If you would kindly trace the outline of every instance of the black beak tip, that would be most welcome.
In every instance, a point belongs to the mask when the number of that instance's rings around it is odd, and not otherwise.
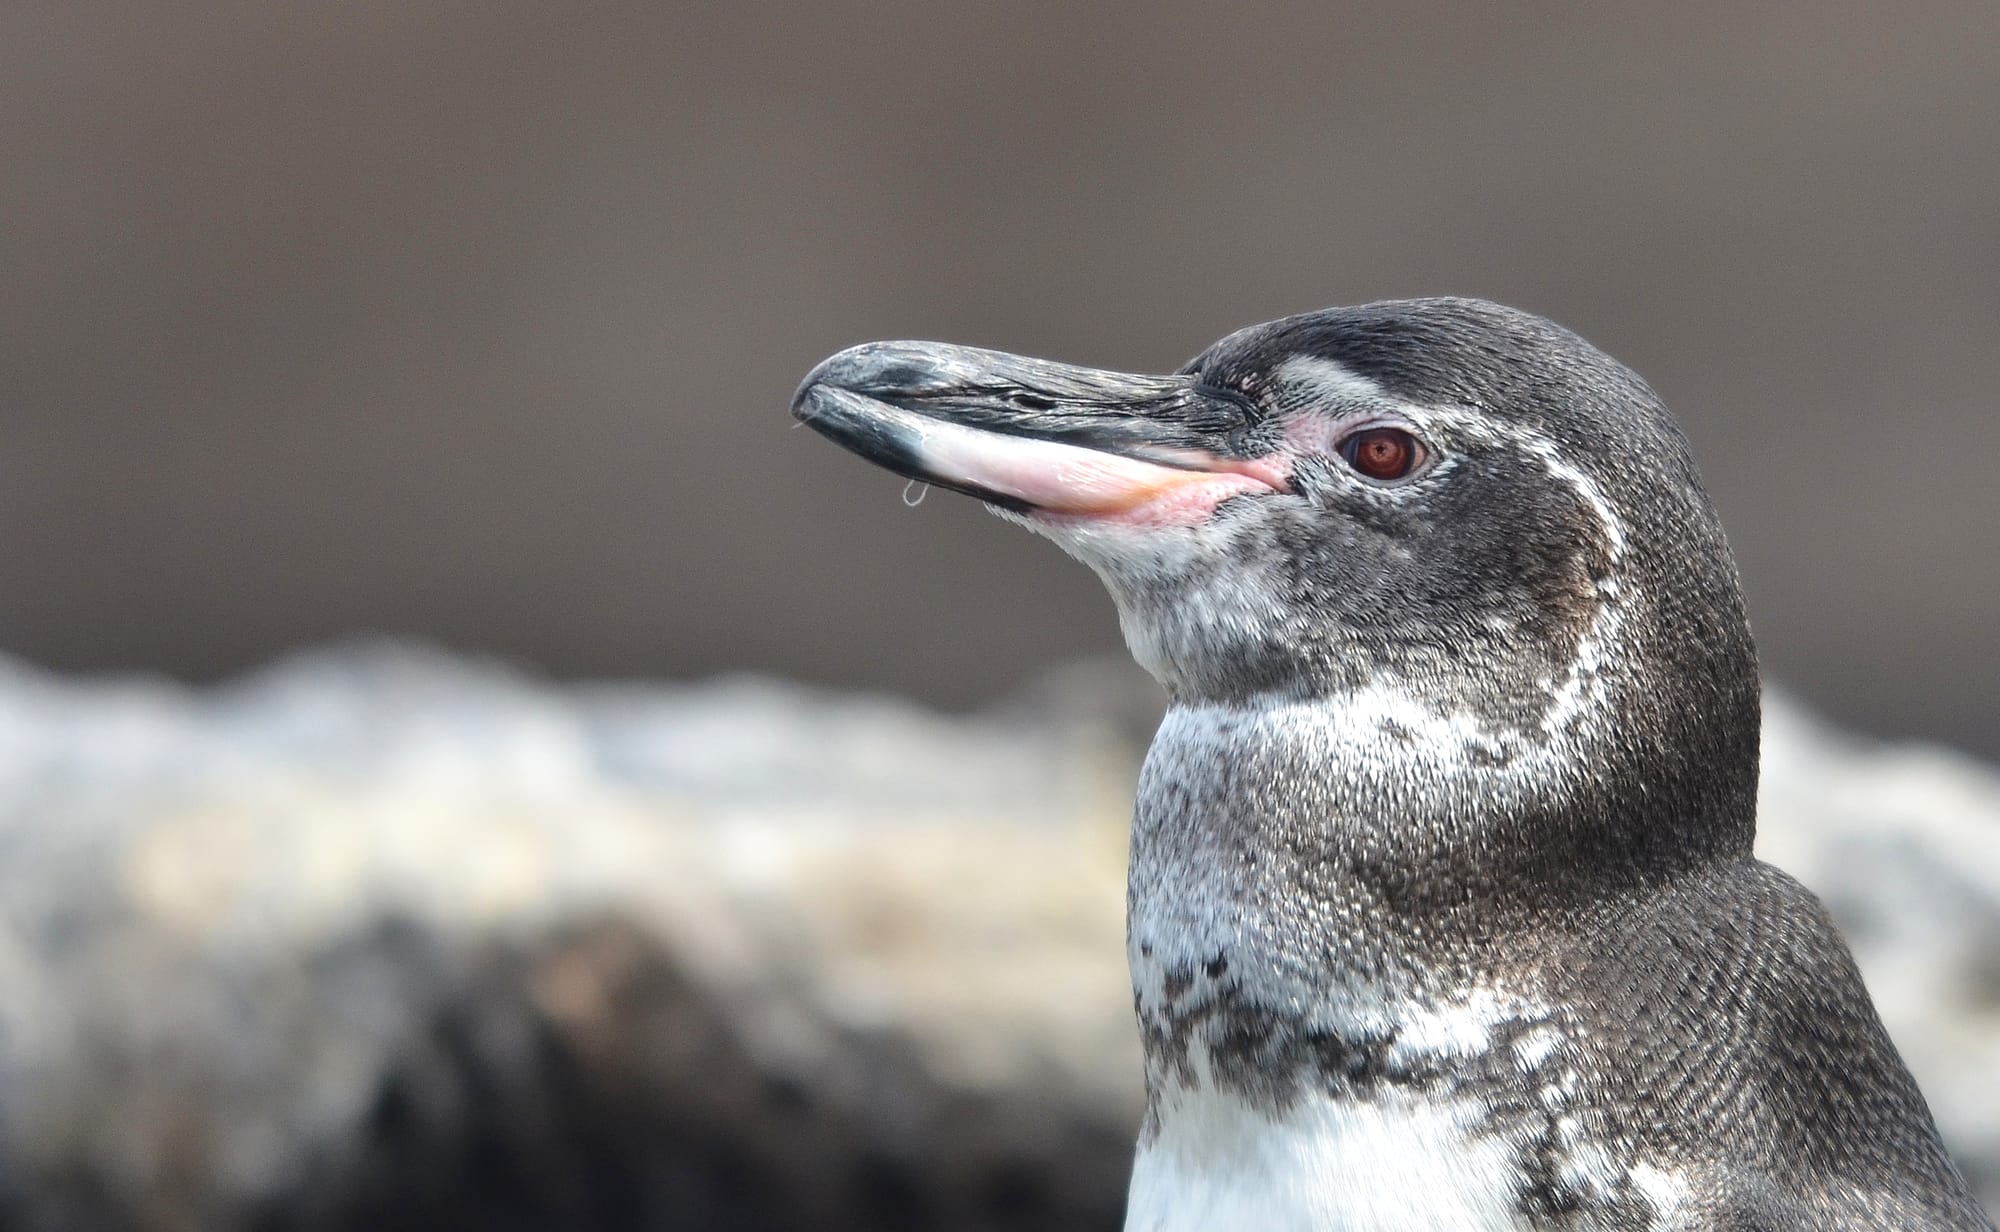
[[[901,474],[912,475],[917,465],[917,443],[909,431],[879,412],[883,409],[864,396],[825,380],[817,368],[794,395],[790,411],[799,422],[863,458]]]
[[[809,422],[827,411],[832,403],[832,392],[838,390],[858,391],[863,387],[856,385],[856,377],[861,375],[856,353],[865,348],[855,347],[839,352],[821,361],[806,375],[794,392],[790,405],[791,415],[803,422]]]
[[[863,459],[903,477],[968,495],[999,508],[1025,513],[1033,507],[1006,494],[988,490],[974,484],[955,482],[933,473],[924,462],[922,438],[875,399],[826,378],[817,368],[795,393],[791,412],[802,424]]]
[[[813,396],[816,386],[892,401],[938,393],[951,388],[951,379],[937,364],[935,344],[904,342],[869,342],[847,348],[821,361],[808,373],[794,394],[791,405],[792,414],[803,420],[811,419],[820,400]]]
[[[819,413],[819,393],[822,387],[818,369],[814,369],[794,391],[789,404],[790,414],[801,423],[810,423]]]

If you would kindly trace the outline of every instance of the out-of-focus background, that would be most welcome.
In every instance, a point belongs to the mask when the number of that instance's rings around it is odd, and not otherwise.
[[[938,337],[1113,367],[1167,370],[1233,327],[1323,305],[1429,292],[1485,295],[1557,317],[1638,368],[1681,415],[1733,538],[1768,671],[1791,690],[1766,729],[1765,849],[1829,899],[1974,1180],[2000,1198],[2000,812],[1995,671],[2000,515],[2000,6],[1981,0],[1868,7],[1716,4],[504,4],[181,2],[0,7],[0,665],[0,1226],[38,1228],[1108,1228],[1116,1225],[1137,1095],[1119,933],[1122,817],[1156,697],[1119,664],[1113,613],[1084,569],[956,498],[905,507],[899,482],[788,426],[792,385],[823,354],[871,337]]]
[[[904,509],[894,482],[784,429],[792,385],[824,353],[872,337],[941,337],[1109,366],[1168,369],[1233,327],[1299,310],[1421,292],[1484,294],[1559,318],[1641,370],[1684,420],[1736,546],[1769,668],[1844,723],[2000,755],[1992,638],[2000,594],[2000,413],[2000,8],[1983,0],[1890,6],[1680,5],[686,4],[10,4],[0,16],[0,375],[1,645],[59,668],[142,667],[208,677],[350,630],[415,630],[566,673],[694,676],[742,667],[971,705],[1012,687],[1038,663],[1117,645],[1113,618],[1088,574],[960,501]]]

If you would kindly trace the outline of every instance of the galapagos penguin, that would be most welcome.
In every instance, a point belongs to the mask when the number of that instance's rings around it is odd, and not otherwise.
[[[1172,697],[1141,774],[1128,869],[1128,952],[1144,1049],[1147,1103],[1128,1200],[1127,1232],[1482,1232],[1499,1229],[1742,1232],[1993,1231],[1952,1162],[1831,921],[1809,891],[1752,856],[1759,744],[1759,674],[1732,558],[1684,437],[1658,396],[1633,372],[1549,320],[1475,299],[1436,298],[1318,311],[1236,331],[1169,376],[1122,374],[935,342],[870,343],[834,354],[800,386],[792,411],[826,437],[899,474],[973,496],[1089,564],[1111,592],[1130,651]]]

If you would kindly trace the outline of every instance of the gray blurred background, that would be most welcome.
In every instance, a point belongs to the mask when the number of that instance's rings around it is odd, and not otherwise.
[[[1556,316],[1640,369],[1685,421],[1735,542],[1768,668],[1847,724],[2000,754],[1990,633],[2000,588],[2000,415],[2000,6],[1984,0],[1893,5],[778,4],[20,3],[0,8],[0,647],[61,669],[152,668],[202,679],[299,645],[362,630],[411,631],[567,674],[695,676],[743,667],[969,705],[1008,691],[1041,664],[1116,646],[1114,618],[1086,572],[959,499],[904,508],[896,481],[787,426],[791,386],[824,353],[875,336],[941,337],[1110,366],[1167,369],[1232,327],[1306,308],[1416,293],[1483,294]]]
[[[1848,727],[2000,755],[1990,631],[1999,600],[2000,4],[1143,5],[182,0],[173,4],[9,2],[0,22],[0,1228],[41,1232],[543,1231],[1102,1232],[1117,1225],[1141,1098],[1121,945],[1125,827],[1152,694],[1093,656],[1118,647],[1113,611],[1085,570],[958,497],[904,505],[901,482],[790,426],[789,393],[819,357],[871,337],[938,337],[1108,366],[1167,370],[1236,326],[1330,304],[1441,291],[1491,296],[1557,317],[1636,366],[1681,414],[1734,539],[1770,671]],[[2000,1199],[2000,772],[1942,750],[1855,741],[1778,694],[1766,714],[1760,848],[1826,899],[1974,1185]]]

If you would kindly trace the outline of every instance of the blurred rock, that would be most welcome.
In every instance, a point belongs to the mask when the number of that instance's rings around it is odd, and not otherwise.
[[[1151,692],[1128,670],[1097,665],[1053,675],[983,717],[944,717],[900,703],[745,679],[685,686],[545,685],[501,666],[374,643],[308,654],[214,691],[146,681],[75,682],[0,663],[0,1224],[37,1229],[1113,1229],[1117,1224],[1139,1093],[1121,936],[1124,827]],[[1767,732],[1766,849],[1824,895],[1847,926],[1888,1018],[1967,1165],[2000,1193],[2000,778],[1947,753],[1858,745],[1774,698]]]

